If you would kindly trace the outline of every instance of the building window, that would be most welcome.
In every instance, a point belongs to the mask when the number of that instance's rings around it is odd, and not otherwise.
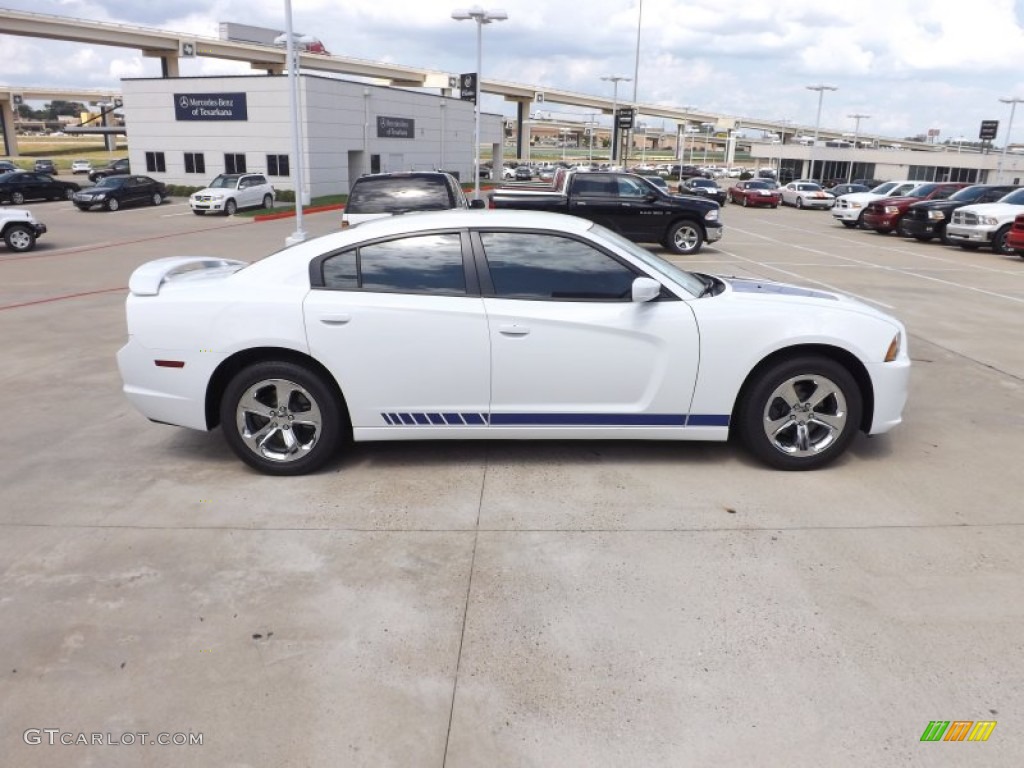
[[[147,172],[166,172],[165,155],[163,152],[146,152],[145,155]]]
[[[205,161],[203,153],[199,153],[185,152],[184,157],[185,173],[205,174]]]
[[[224,157],[225,159],[225,172],[230,174],[239,173],[245,173],[247,169],[245,155],[241,153],[226,153]]]
[[[285,154],[273,155],[275,154],[267,154],[267,161],[268,175],[286,177],[290,176],[289,156]]]

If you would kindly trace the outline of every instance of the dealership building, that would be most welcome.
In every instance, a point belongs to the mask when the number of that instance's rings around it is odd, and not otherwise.
[[[200,187],[219,173],[264,172],[277,189],[294,189],[295,176],[288,77],[284,75],[126,79],[122,81],[124,116],[130,134],[129,155],[132,169],[171,184]],[[298,117],[303,175],[307,198],[347,193],[354,179],[368,173],[444,169],[455,173],[463,180],[472,180],[474,162],[474,103],[448,96],[301,73],[298,78]],[[481,117],[482,155],[490,145],[496,166],[502,163],[503,123],[501,115],[484,113]]]

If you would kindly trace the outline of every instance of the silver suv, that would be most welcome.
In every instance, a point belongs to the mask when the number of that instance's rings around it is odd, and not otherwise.
[[[208,212],[219,213],[230,216],[239,209],[253,207],[272,208],[275,200],[275,190],[263,174],[255,173],[219,174],[209,186],[192,194],[189,199],[190,206],[194,214],[202,215]]]

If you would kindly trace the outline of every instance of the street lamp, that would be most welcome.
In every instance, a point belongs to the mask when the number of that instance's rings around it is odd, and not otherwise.
[[[821,84],[805,87],[809,90],[816,91],[819,93],[817,114],[815,126],[814,139],[809,155],[810,163],[810,170],[809,174],[813,179],[814,171],[814,149],[818,143],[823,99],[823,95],[825,91],[837,91],[838,87]]]
[[[711,130],[715,125],[714,123],[704,123],[702,127],[706,128],[707,134],[704,141],[704,147],[703,162],[704,166],[707,166],[708,154],[708,147],[710,142]]]
[[[480,96],[482,75],[482,26],[495,21],[503,21],[508,19],[507,13],[503,10],[487,11],[476,5],[469,9],[456,9],[451,13],[451,17],[456,20],[474,20],[477,24],[477,66],[474,110],[475,116],[474,157],[474,196],[477,200],[481,199],[480,190],[480,136],[481,114]]]
[[[1011,109],[1004,146],[997,165],[996,177],[998,182],[1002,182],[1002,171],[1010,141],[1016,105],[1019,103],[1024,103],[1024,98],[1015,97],[1009,98],[1000,98],[999,101],[1011,105]]]
[[[872,116],[866,114],[854,113],[847,116],[855,120],[855,125],[853,147],[855,151],[858,145],[858,141],[860,121],[863,119],[868,119]],[[852,181],[854,163],[851,161],[849,170],[848,183]]]
[[[286,26],[286,56],[288,63],[289,102],[292,139],[292,150],[295,168],[295,195],[296,231],[286,239],[286,247],[304,242],[307,236],[303,226],[304,166],[299,131],[298,112],[299,108],[298,89],[298,55],[292,21],[291,0],[285,0]]]
[[[562,148],[562,158],[563,162],[567,160],[566,155],[567,139],[568,135],[571,131],[571,128],[563,127],[559,129],[561,134],[562,142],[561,140]]]
[[[611,157],[611,163],[615,164],[618,159],[619,137],[620,139],[617,116],[618,106],[618,83],[621,81],[631,82],[632,78],[619,75],[613,75],[611,76],[602,76],[600,80],[613,82],[613,100],[612,121],[613,125],[612,134]]]

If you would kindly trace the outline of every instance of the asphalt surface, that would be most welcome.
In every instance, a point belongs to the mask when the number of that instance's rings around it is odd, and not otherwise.
[[[125,340],[123,304],[128,276],[143,261],[176,254],[258,259],[281,246],[296,224],[193,216],[180,198],[160,207],[81,213],[65,202],[28,205],[50,230],[27,255],[0,250],[0,341],[5,412],[0,467],[0,758],[1,766],[317,766],[1019,766],[1024,752],[1024,512],[1020,449],[1024,428],[1024,260],[843,229],[826,212],[724,208],[725,238],[680,263],[697,270],[761,276],[847,291],[879,305],[907,323],[914,366],[905,423],[887,436],[857,439],[848,454],[826,471],[794,474],[767,470],[731,444],[568,442],[362,444],[316,476],[282,480],[254,474],[231,455],[220,436],[150,424],[124,401],[113,355]],[[989,741],[921,743],[921,735],[931,721],[997,721]],[[311,235],[335,230],[341,217],[334,211],[305,217]],[[202,745],[150,744],[162,733],[201,736]]]

